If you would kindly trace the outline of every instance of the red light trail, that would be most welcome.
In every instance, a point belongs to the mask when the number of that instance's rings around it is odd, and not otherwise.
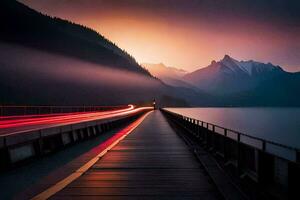
[[[29,131],[52,127],[78,123],[96,120],[109,118],[126,115],[137,112],[147,109],[151,109],[153,107],[147,107],[135,108],[132,104],[127,107],[129,108],[110,111],[95,112],[95,111],[91,112],[77,113],[79,112],[73,113],[68,113],[57,115],[43,115],[40,117],[35,116],[33,117],[28,117],[19,119],[15,119],[1,120],[0,123],[0,135],[9,135]]]

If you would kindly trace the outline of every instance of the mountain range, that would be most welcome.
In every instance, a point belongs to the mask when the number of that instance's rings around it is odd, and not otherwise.
[[[86,105],[124,104],[136,102],[152,101],[155,97],[161,104],[187,105],[186,101],[177,95],[179,89],[174,88],[163,83],[138,64],[133,57],[97,32],[87,27],[61,19],[44,15],[15,0],[1,0],[0,5],[0,24],[1,28],[0,35],[0,104],[49,104]]]
[[[175,76],[174,73],[169,73],[168,79],[165,78],[165,73],[161,75],[156,73],[155,76],[160,77],[162,81],[168,83],[171,78],[172,82],[171,85],[175,85],[178,86],[177,82],[186,87],[197,91],[202,94],[211,95],[212,98],[220,100],[215,103],[218,106],[300,106],[300,73],[291,73],[284,70],[279,66],[274,65],[270,63],[263,63],[251,60],[247,61],[239,61],[225,54],[224,58],[219,61],[213,61],[208,66],[189,73],[185,73],[181,76]],[[156,65],[157,68],[161,68],[164,66]],[[151,74],[154,70],[149,68]],[[174,72],[176,69],[170,67]]]
[[[182,79],[188,72],[182,69],[179,69],[175,67],[171,67],[167,66],[162,63],[155,64],[149,63],[142,63],[141,65],[145,68],[154,76],[158,78],[168,85],[176,87],[190,88],[194,88],[195,89],[192,85],[187,82],[183,81]]]
[[[264,81],[271,79],[278,75],[287,74],[281,67],[272,65],[271,63],[262,63],[250,60],[251,61],[239,61],[227,55],[225,55],[223,59],[217,62],[213,60],[210,65],[185,75],[183,78],[183,80],[195,86],[201,90],[214,94],[219,95],[226,95],[249,90],[254,88]]]
[[[291,73],[284,71],[281,67],[254,61],[238,61],[227,55],[218,62],[214,61],[208,66],[192,72],[188,72],[172,67],[168,67],[163,64],[147,64],[139,65],[132,56],[104,37],[90,28],[61,19],[44,15],[14,0],[1,0],[0,5],[0,104],[69,105],[104,105],[125,104],[135,102],[144,102],[155,99],[163,106],[300,106],[300,93],[299,89],[300,81],[300,73]]]
[[[171,67],[167,66],[162,63],[155,64],[149,63],[142,63],[141,65],[148,70],[149,70],[150,73],[155,76],[162,79],[166,77],[167,78],[180,78],[187,74],[187,71],[183,70],[184,69],[179,69],[175,67]]]

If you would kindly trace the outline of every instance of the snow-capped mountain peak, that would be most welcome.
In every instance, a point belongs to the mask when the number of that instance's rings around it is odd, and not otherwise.
[[[244,61],[239,61],[227,55],[225,55],[223,59],[219,62],[221,63],[227,67],[233,72],[243,72],[250,76],[251,76],[255,73],[269,72],[275,70],[282,70],[279,66],[275,66],[270,63],[266,63],[268,64],[257,62],[252,60]]]
[[[228,55],[225,55],[223,59],[220,61],[218,62],[221,64],[226,66],[232,73],[239,72],[240,70],[244,71],[244,69],[239,66],[239,62],[236,60],[232,58]]]
[[[217,62],[212,61],[210,65],[187,74],[182,78],[189,83],[194,85],[203,91],[216,94],[230,94],[230,93],[243,91],[251,89],[255,87],[263,81],[270,79],[278,75],[286,73],[283,69],[278,66],[275,66],[270,63],[262,63],[251,60],[245,61],[239,61],[233,58],[228,55],[225,55],[224,58]]]

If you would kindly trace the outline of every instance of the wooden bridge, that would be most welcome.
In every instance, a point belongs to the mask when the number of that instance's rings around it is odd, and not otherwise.
[[[250,197],[244,194],[233,178],[228,176],[211,154],[196,141],[182,130],[171,119],[169,112],[165,118],[161,111],[145,108],[138,111],[132,111],[127,115],[122,114],[121,119],[119,114],[108,121],[98,116],[91,121],[84,121],[84,126],[74,126],[70,129],[62,129],[53,135],[36,138],[31,142],[26,141],[23,145],[33,144],[35,150],[35,145],[39,144],[39,152],[43,154],[43,142],[35,142],[39,140],[56,142],[64,146],[76,142],[74,138],[80,139],[97,137],[97,135],[110,128],[122,126],[109,139],[73,160],[66,165],[47,176],[24,192],[15,196],[16,199],[173,199],[246,199]],[[13,154],[20,144],[5,147],[1,154]],[[196,130],[193,124],[189,130]],[[186,126],[187,120],[183,120]],[[70,143],[65,143],[66,139]]]
[[[159,111],[154,111],[132,132],[111,149],[92,166],[81,176],[63,189],[54,195],[51,199],[88,199],[97,197],[100,199],[219,199],[220,197],[216,188],[194,155],[190,152],[188,147],[173,130]]]

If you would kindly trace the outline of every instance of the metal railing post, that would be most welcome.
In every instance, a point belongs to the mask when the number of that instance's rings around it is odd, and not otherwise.
[[[222,138],[223,142],[223,149],[224,161],[226,162],[228,160],[227,153],[227,149],[226,151],[227,145],[227,129],[224,129],[224,137]]]
[[[241,164],[242,166],[241,157],[241,152],[240,141],[241,135],[239,132],[237,135],[237,171],[239,176],[241,173],[241,166],[242,168]]]

